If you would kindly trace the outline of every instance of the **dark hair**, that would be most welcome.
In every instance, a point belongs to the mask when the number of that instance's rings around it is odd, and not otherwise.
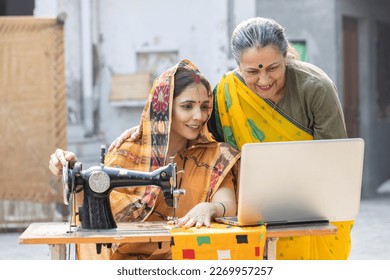
[[[198,84],[200,83],[205,86],[205,87],[210,95],[211,91],[211,87],[207,79],[198,71],[193,70],[183,67],[178,67],[175,74],[174,81],[174,98],[178,96],[189,86],[194,84]]]
[[[247,49],[255,47],[262,48],[268,46],[273,46],[280,50],[284,57],[287,55],[292,57],[296,56],[291,51],[291,47],[286,37],[284,28],[278,23],[272,19],[257,17],[242,21],[235,29],[232,35],[231,42],[231,47],[233,55],[238,65],[239,65],[241,56]]]

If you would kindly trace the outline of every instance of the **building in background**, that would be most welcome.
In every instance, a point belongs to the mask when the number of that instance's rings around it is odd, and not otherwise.
[[[362,197],[374,196],[378,187],[390,177],[390,57],[390,2],[385,0],[297,0],[293,1],[283,0],[172,0],[168,1],[152,0],[91,0],[87,1],[63,0],[36,0],[33,14],[38,17],[47,16],[65,17],[65,45],[68,106],[68,148],[76,153],[81,161],[90,164],[98,164],[100,144],[108,144],[125,129],[137,125],[152,79],[165,68],[184,58],[192,60],[214,85],[226,70],[235,67],[229,48],[230,35],[237,23],[244,19],[255,16],[272,17],[284,26],[288,37],[303,54],[303,59],[320,67],[335,81],[344,110],[349,137],[362,137],[366,142],[365,165]]]

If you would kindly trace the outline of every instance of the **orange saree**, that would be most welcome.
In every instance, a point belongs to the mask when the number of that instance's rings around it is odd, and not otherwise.
[[[140,125],[141,138],[134,142],[124,142],[121,147],[106,155],[106,165],[110,166],[142,171],[152,171],[168,163],[167,154],[172,117],[172,110],[174,87],[174,75],[179,66],[193,70],[195,75],[201,75],[198,69],[188,60],[184,60],[163,73],[155,80],[146,105],[143,112]],[[177,165],[178,175],[177,179],[178,187],[186,190],[186,194],[180,197],[177,212],[178,217],[184,216],[187,212],[200,202],[209,202],[224,180],[231,182],[226,185],[234,188],[234,172],[236,163],[239,158],[239,153],[227,144],[215,142],[205,124],[200,134],[195,140],[189,141],[188,146],[177,154],[174,159]],[[142,187],[122,188],[113,190],[110,195],[111,206],[116,222],[165,221],[172,215],[173,209],[165,204],[163,196],[158,187],[150,186],[140,186]],[[133,244],[113,244],[111,250],[107,249],[100,255],[96,255],[94,246],[79,246],[78,255],[80,259],[167,259],[171,258],[170,243],[159,245],[152,243],[135,243]],[[210,104],[212,104],[212,95],[209,89]]]

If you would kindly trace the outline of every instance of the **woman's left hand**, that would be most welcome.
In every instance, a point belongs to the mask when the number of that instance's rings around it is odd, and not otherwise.
[[[212,217],[216,216],[217,211],[218,211],[217,207],[219,206],[214,203],[201,202],[189,211],[186,215],[181,218],[177,219],[176,226],[178,227],[182,227],[189,228],[195,226],[199,228],[202,226],[210,227],[211,219]]]

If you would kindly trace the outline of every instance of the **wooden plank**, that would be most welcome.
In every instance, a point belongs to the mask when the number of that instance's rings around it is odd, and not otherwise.
[[[66,254],[66,245],[64,244],[60,244],[52,245],[53,244],[49,245],[50,249],[50,253],[52,261],[53,260],[65,260],[67,255]]]
[[[114,75],[112,78],[112,89],[110,99],[112,101],[135,100],[146,100],[148,96],[152,86],[150,73],[133,73],[135,74],[121,75]]]
[[[19,238],[19,243],[24,244],[69,244],[73,243],[77,244],[82,243],[121,243],[144,242],[156,242],[171,241],[170,227],[164,222],[122,223],[124,224],[118,224],[118,229],[100,230],[87,230],[76,227],[69,227],[69,223],[63,223],[35,223],[30,225],[22,234]]]
[[[87,230],[76,227],[69,227],[68,223],[63,222],[61,223],[33,223],[25,230],[19,238],[19,243],[24,244],[51,244],[106,243],[121,243],[144,242],[155,242],[170,241],[172,236],[170,230],[173,228],[165,222],[151,222],[129,223],[119,223],[117,229],[103,230]],[[337,227],[327,223],[325,224],[313,224],[299,225],[275,226],[267,228],[267,238],[273,238],[293,236],[302,236],[313,235],[317,236],[337,234]]]
[[[52,259],[66,259],[66,248],[65,244],[73,244],[90,243],[94,244],[115,243],[161,242],[167,241],[171,241],[172,235],[171,231],[173,227],[164,222],[118,223],[118,228],[107,230],[86,230],[76,226],[70,228],[69,223],[61,222],[63,223],[35,223],[30,225],[22,234],[19,238],[19,243],[24,244],[49,244],[50,246]],[[285,225],[267,227],[267,238],[264,259],[276,259],[276,245],[279,237],[298,236],[310,236],[335,235],[338,228],[328,223],[309,223],[307,224]],[[227,225],[215,224],[213,229],[204,228],[194,229],[199,234],[206,232],[213,234],[217,234],[229,231],[249,231],[258,227],[232,227],[230,226],[223,228]],[[175,234],[189,234],[183,229],[175,229]]]
[[[309,223],[307,224],[284,225],[276,226],[271,226],[267,227],[267,231],[266,236],[272,238],[295,236],[314,236],[333,235],[337,234],[337,227],[329,223]]]

